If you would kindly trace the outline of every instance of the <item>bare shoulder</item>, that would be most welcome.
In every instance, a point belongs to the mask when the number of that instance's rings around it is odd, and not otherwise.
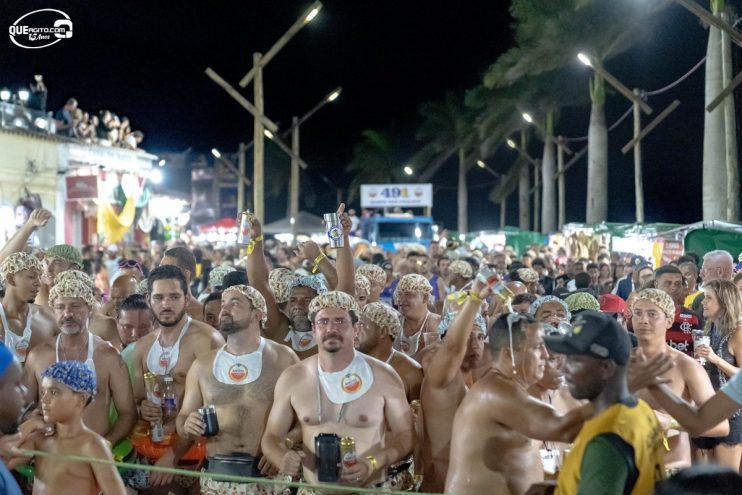
[[[110,450],[104,438],[90,429],[87,428],[79,434],[79,450],[81,454],[92,457],[102,457],[111,459],[112,457]]]
[[[27,362],[31,362],[44,356],[50,353],[55,353],[56,347],[56,341],[57,337],[49,337],[31,349],[27,357]]]
[[[430,332],[437,331],[439,325],[441,321],[441,316],[435,313],[430,313],[427,320],[426,325],[426,330]]]
[[[186,333],[191,333],[191,331],[194,331],[192,335],[211,339],[216,338],[223,341],[223,337],[221,335],[218,331],[209,325],[201,321],[196,320],[192,318],[190,325],[189,331]]]
[[[121,359],[119,351],[108,341],[96,335],[91,336],[94,340],[94,352],[99,355],[107,359]]]
[[[136,345],[134,350],[135,356],[140,356],[146,355],[149,351],[154,342],[157,337],[157,333],[153,331],[137,340]]]
[[[411,371],[418,371],[422,372],[422,368],[421,364],[405,354],[400,352],[395,353],[395,358],[397,362],[403,369]]]
[[[208,352],[199,355],[193,362],[190,369],[200,369],[204,368],[208,369],[212,366],[217,353],[219,352],[219,349],[215,349]]]
[[[56,320],[53,311],[50,307],[38,305],[33,303],[29,304],[33,317],[38,320],[56,325]]]
[[[670,347],[670,353],[675,363],[675,365],[681,372],[684,375],[691,373],[702,373],[706,376],[706,372],[699,362],[686,354]]]
[[[277,363],[278,363],[287,367],[300,361],[296,353],[289,347],[266,338],[264,339],[266,349],[275,354]]]
[[[291,365],[284,370],[279,378],[279,380],[283,382],[284,386],[291,388],[306,381],[307,377],[312,376],[311,372],[313,368],[316,369],[317,365],[317,356],[315,355]]]
[[[380,383],[397,385],[403,389],[404,387],[402,380],[396,371],[389,365],[373,357],[359,353],[366,361],[371,366],[375,380],[379,380]]]

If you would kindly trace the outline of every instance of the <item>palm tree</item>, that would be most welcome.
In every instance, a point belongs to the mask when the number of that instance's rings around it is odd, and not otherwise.
[[[666,6],[667,2],[647,2],[639,3],[629,0],[551,0],[547,2],[539,0],[513,0],[511,11],[516,21],[515,39],[519,49],[509,51],[498,60],[493,69],[499,64],[509,68],[499,76],[504,82],[512,82],[528,75],[536,75],[574,64],[577,52],[588,49],[599,63],[626,50],[639,39],[638,30],[649,26],[646,20],[650,13]],[[591,116],[589,129],[587,206],[586,215],[588,223],[596,223],[607,219],[607,131],[604,112],[605,88],[601,77],[593,75],[590,82]]]
[[[425,144],[412,160],[420,165],[426,170],[418,177],[421,182],[429,180],[451,157],[456,156],[458,169],[457,217],[457,230],[462,233],[468,232],[468,191],[466,181],[466,173],[477,157],[476,142],[476,133],[474,128],[475,112],[465,105],[464,95],[448,92],[443,101],[422,103],[420,113],[424,119],[417,132],[417,139]]]
[[[734,117],[734,94],[732,93],[711,112],[704,112],[703,186],[703,221],[723,219],[737,220],[739,207],[739,182],[737,170],[737,156],[736,125]],[[731,56],[731,43],[727,35],[714,26],[709,26],[709,34],[705,72],[705,104],[708,105],[729,83],[732,71]],[[712,14],[725,20],[723,16],[726,9],[725,0],[710,0]],[[726,194],[719,193],[726,190]]]
[[[399,134],[392,129],[378,130],[367,129],[362,132],[362,139],[353,149],[353,159],[345,170],[353,176],[349,188],[348,202],[352,202],[360,196],[360,185],[365,184],[381,184],[398,182],[402,180],[401,161],[402,151],[398,138]]]

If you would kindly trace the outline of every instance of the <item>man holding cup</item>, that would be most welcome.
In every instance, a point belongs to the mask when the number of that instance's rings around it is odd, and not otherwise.
[[[206,439],[206,472],[252,476],[275,475],[275,469],[261,453],[260,445],[266,418],[272,404],[275,385],[281,373],[290,366],[298,362],[296,354],[287,347],[261,337],[261,328],[265,324],[267,311],[264,297],[255,289],[245,285],[236,285],[225,290],[222,295],[222,308],[219,318],[219,329],[226,338],[226,345],[196,359],[188,372],[183,404],[177,419],[178,433],[184,438],[196,439],[205,433],[205,421],[198,409],[210,405],[214,405],[219,426],[217,434]],[[258,488],[201,477],[201,494],[223,494],[230,490],[258,489]],[[270,493],[269,487],[261,487],[259,493]]]

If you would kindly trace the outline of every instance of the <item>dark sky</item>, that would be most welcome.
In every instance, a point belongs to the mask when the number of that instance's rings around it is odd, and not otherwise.
[[[43,73],[49,89],[49,109],[57,109],[68,96],[75,96],[83,109],[91,111],[107,108],[130,118],[133,126],[146,132],[144,148],[155,153],[182,150],[236,149],[238,142],[252,140],[252,117],[203,73],[208,65],[235,85],[251,66],[253,51],[265,52],[312,2],[308,1],[221,1],[217,2],[125,1],[5,1],[0,4],[0,24],[4,29],[21,15],[39,8],[56,7],[69,14],[75,26],[72,39],[41,50],[24,50],[13,45],[5,34],[0,39],[0,84],[15,88],[27,82],[34,73]],[[334,87],[343,85],[342,98],[323,109],[302,128],[302,155],[312,168],[303,178],[316,195],[315,214],[334,207],[335,193],[318,179],[321,172],[343,188],[351,180],[344,171],[363,129],[393,126],[401,133],[409,154],[399,157],[400,167],[414,153],[418,106],[425,100],[441,98],[447,90],[466,89],[478,84],[485,69],[512,44],[507,1],[454,1],[326,0],[319,16],[295,36],[264,71],[266,114],[285,129],[294,114],[302,115]],[[703,105],[703,67],[674,90],[650,100],[656,114],[677,97],[682,105],[647,141],[644,149],[646,221],[691,222],[700,218]],[[658,18],[651,33],[625,54],[608,62],[606,67],[627,84],[653,90],[672,82],[705,55],[707,33],[692,15],[674,5]],[[632,131],[630,118],[611,134],[609,221],[632,221],[634,213],[632,156],[619,153]],[[497,207],[486,199],[491,176],[477,169],[470,172],[470,229],[496,228],[499,216]],[[455,223],[455,163],[448,164],[433,180],[436,187],[434,217],[450,226]],[[584,158],[567,173],[567,221],[584,221],[586,166]],[[555,129],[566,136],[585,136],[589,119],[589,107],[565,109]],[[268,181],[285,180],[289,161],[274,149],[267,152]],[[286,195],[267,198],[267,222],[285,216]],[[629,107],[620,95],[609,95],[606,111],[611,124]],[[514,157],[504,149],[488,161],[495,170],[505,171]],[[574,83],[587,87],[587,72],[576,64]],[[509,203],[508,224],[517,223],[515,194]],[[539,142],[532,143],[531,154],[540,155]],[[251,86],[245,93],[252,99]]]

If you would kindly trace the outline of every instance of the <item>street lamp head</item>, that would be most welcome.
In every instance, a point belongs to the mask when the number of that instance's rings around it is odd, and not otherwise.
[[[579,52],[577,56],[578,60],[585,65],[589,67],[593,67],[593,64],[589,56],[582,52]]]
[[[406,175],[413,175],[414,171],[413,171],[412,167],[408,166],[405,166],[403,170]]]
[[[512,139],[508,138],[506,141],[506,143],[509,147],[514,149],[516,148],[516,144]]]
[[[264,129],[264,135],[270,139],[273,139],[273,135],[272,132],[267,129]]]
[[[2,88],[0,91],[0,101],[4,102],[10,100],[11,96],[11,92],[10,90],[6,88]]]
[[[486,164],[481,160],[477,160],[476,164],[481,168],[484,169],[486,166]]]
[[[162,159],[160,160],[159,160],[158,164],[161,168],[162,167],[166,164],[166,160]]]
[[[149,174],[149,178],[152,183],[157,184],[161,183],[163,177],[162,173],[160,169],[152,169]]]
[[[522,114],[522,118],[529,124],[533,122],[533,118],[532,117],[529,113],[525,112],[523,113]]]
[[[312,6],[307,14],[304,19],[305,24],[310,22],[317,16],[319,12],[322,7],[322,3],[318,1],[312,5]]]
[[[221,154],[216,148],[212,148],[211,152],[214,157],[218,159],[219,158],[221,158]]]
[[[30,94],[28,90],[22,90],[18,91],[18,96],[21,101],[25,103],[26,102],[27,102],[30,96]]]
[[[338,88],[332,91],[327,97],[327,102],[331,102],[335,100],[339,97],[342,90],[342,89],[343,88],[339,87]]]

